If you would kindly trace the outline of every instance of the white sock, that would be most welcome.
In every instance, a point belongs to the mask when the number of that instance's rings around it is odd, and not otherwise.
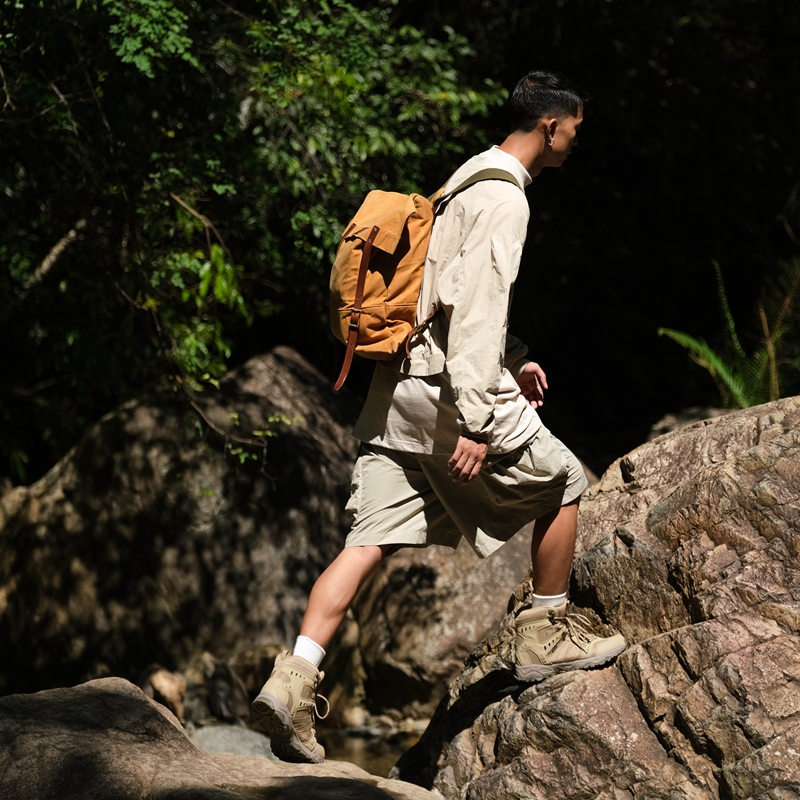
[[[324,649],[311,639],[304,636],[298,636],[293,651],[293,655],[302,657],[318,668],[326,653]]]
[[[540,607],[544,606],[553,607],[561,605],[562,603],[566,601],[567,595],[566,593],[552,596],[544,596],[533,593],[533,607]]]

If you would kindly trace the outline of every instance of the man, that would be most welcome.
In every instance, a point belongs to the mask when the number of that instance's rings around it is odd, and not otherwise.
[[[515,670],[520,681],[537,681],[555,672],[606,663],[626,647],[622,636],[596,637],[566,615],[566,594],[575,546],[578,502],[587,482],[577,458],[542,425],[537,412],[548,384],[542,367],[526,358],[527,348],[507,333],[509,305],[527,229],[529,210],[523,189],[546,167],[561,167],[576,144],[583,117],[583,97],[563,76],[536,71],[520,80],[509,98],[512,132],[502,144],[472,158],[447,181],[445,195],[480,170],[501,169],[507,178],[480,181],[446,199],[437,212],[429,246],[418,309],[419,320],[438,308],[429,326],[411,341],[408,356],[398,366],[377,365],[368,397],[352,434],[362,442],[347,510],[354,521],[344,549],[314,584],[294,652],[278,656],[273,673],[252,706],[252,722],[269,733],[275,753],[284,760],[321,762],[325,754],[315,737],[313,717],[322,656],[359,589],[386,556],[404,546],[446,545],[454,548],[464,536],[481,558],[491,554],[524,525],[535,519],[532,547],[534,591],[530,607],[516,617]]]

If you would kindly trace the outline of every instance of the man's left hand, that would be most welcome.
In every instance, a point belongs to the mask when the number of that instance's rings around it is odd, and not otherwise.
[[[516,379],[523,395],[534,408],[540,407],[543,403],[544,392],[548,387],[546,376],[541,367],[536,362],[527,362]]]

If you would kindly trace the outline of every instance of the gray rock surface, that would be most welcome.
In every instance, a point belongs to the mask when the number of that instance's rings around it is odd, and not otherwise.
[[[652,425],[647,440],[651,441],[659,436],[673,431],[691,424],[703,421],[730,413],[729,409],[707,406],[694,406],[675,413],[669,413]]]
[[[254,358],[225,377],[220,387],[189,398],[182,393],[155,389],[103,417],[53,470],[32,486],[16,488],[0,498],[0,639],[5,653],[13,653],[0,672],[0,694],[66,685],[110,674],[123,675],[137,681],[146,666],[156,661],[169,670],[180,669],[204,649],[221,659],[266,642],[288,645],[297,633],[311,584],[340,549],[348,526],[344,513],[356,445],[349,432],[359,404],[345,393],[333,394],[325,380],[292,350],[280,348],[265,356]],[[271,429],[267,450],[249,448],[257,458],[240,461],[213,428],[245,439],[256,431]]]
[[[28,800],[229,800],[244,797],[290,800],[389,800],[427,800],[434,794],[404,782],[375,777],[349,764],[334,761],[319,765],[293,765],[262,758],[206,753],[194,745],[168,710],[146,697],[140,690],[122,679],[111,678],[89,682],[78,687],[0,698],[0,797]]]
[[[266,758],[277,760],[271,749],[269,738],[260,733],[241,726],[220,724],[204,726],[188,732],[190,740],[201,749],[208,753],[227,753],[236,755]]]
[[[419,744],[402,758],[393,774],[439,790],[446,798],[665,798],[781,800],[800,797],[800,419],[800,398],[792,398],[741,411],[673,431],[640,447],[614,464],[583,499],[578,552],[571,588],[571,600],[601,629],[608,622],[623,632],[632,646],[609,668],[557,675],[533,686],[518,685],[507,668],[511,657],[512,615],[472,653]],[[519,609],[530,587],[529,578],[518,586],[510,604]]]

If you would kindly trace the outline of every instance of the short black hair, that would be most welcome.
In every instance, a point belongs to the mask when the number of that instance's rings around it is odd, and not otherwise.
[[[587,99],[586,93],[564,76],[558,73],[535,70],[530,72],[519,80],[510,95],[507,106],[510,117],[512,131],[519,130],[528,132],[534,129],[542,118],[576,116]]]

